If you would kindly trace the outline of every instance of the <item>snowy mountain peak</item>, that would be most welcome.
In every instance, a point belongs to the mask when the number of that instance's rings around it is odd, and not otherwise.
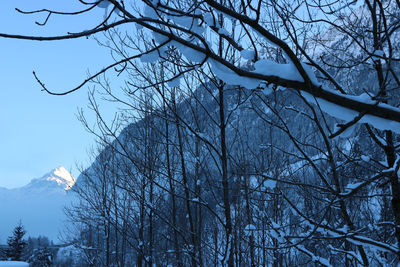
[[[64,207],[70,205],[74,195],[67,192],[75,183],[75,178],[63,167],[59,167],[38,178],[32,179],[28,184],[22,187],[10,189],[0,188],[0,245],[7,243],[7,237],[18,222],[21,221],[26,228],[28,235],[33,236],[44,235],[57,242],[58,238],[64,229],[63,227],[67,218],[63,210]]]
[[[56,181],[58,185],[65,185],[64,190],[67,190],[71,189],[74,184],[75,184],[76,180],[64,167],[60,166],[44,176],[42,177],[47,181]]]

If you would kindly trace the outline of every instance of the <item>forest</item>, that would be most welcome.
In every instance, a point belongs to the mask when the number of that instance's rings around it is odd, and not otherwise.
[[[400,261],[400,186],[399,182],[400,116],[400,2],[393,0],[146,0],[140,1],[104,0],[90,2],[79,0],[83,9],[72,12],[44,9],[32,11],[18,10],[26,15],[45,14],[45,20],[37,23],[46,26],[52,16],[90,15],[92,8],[103,8],[104,17],[98,26],[80,32],[54,36],[30,36],[0,33],[0,38],[12,38],[36,41],[53,41],[77,38],[95,38],[100,45],[108,48],[115,62],[90,75],[75,88],[57,92],[45,85],[46,76],[40,77],[34,73],[37,82],[48,94],[65,95],[90,87],[88,102],[97,121],[94,126],[82,111],[78,118],[98,142],[91,155],[93,165],[83,170],[72,190],[77,200],[65,210],[72,224],[68,238],[80,252],[71,266],[349,266],[397,266]],[[120,107],[112,122],[107,121],[99,103],[102,99]],[[112,86],[118,78],[123,86]]]

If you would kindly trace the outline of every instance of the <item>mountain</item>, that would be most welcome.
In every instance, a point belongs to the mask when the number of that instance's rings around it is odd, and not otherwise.
[[[59,167],[46,174],[40,178],[33,179],[30,183],[20,188],[8,189],[0,187],[0,244],[4,244],[14,228],[20,220],[24,226],[27,232],[27,236],[46,236],[57,244],[59,235],[63,228],[63,222],[66,219],[62,208],[72,200],[68,191],[74,184],[75,180],[71,174],[63,167]]]

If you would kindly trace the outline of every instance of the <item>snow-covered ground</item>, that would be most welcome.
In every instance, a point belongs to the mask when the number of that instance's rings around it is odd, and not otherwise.
[[[19,261],[0,261],[0,267],[6,266],[8,267],[12,266],[13,267],[28,267],[29,265],[28,263]]]

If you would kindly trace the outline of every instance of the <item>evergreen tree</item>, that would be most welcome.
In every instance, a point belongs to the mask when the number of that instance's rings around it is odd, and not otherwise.
[[[39,249],[35,249],[32,256],[29,259],[30,266],[35,267],[44,267],[51,266],[52,264],[53,256],[49,248],[39,248]]]
[[[7,243],[9,247],[6,251],[6,256],[11,260],[21,260],[23,255],[23,252],[27,244],[25,240],[23,240],[23,238],[26,233],[26,232],[21,222],[14,228],[12,236],[8,237]]]

